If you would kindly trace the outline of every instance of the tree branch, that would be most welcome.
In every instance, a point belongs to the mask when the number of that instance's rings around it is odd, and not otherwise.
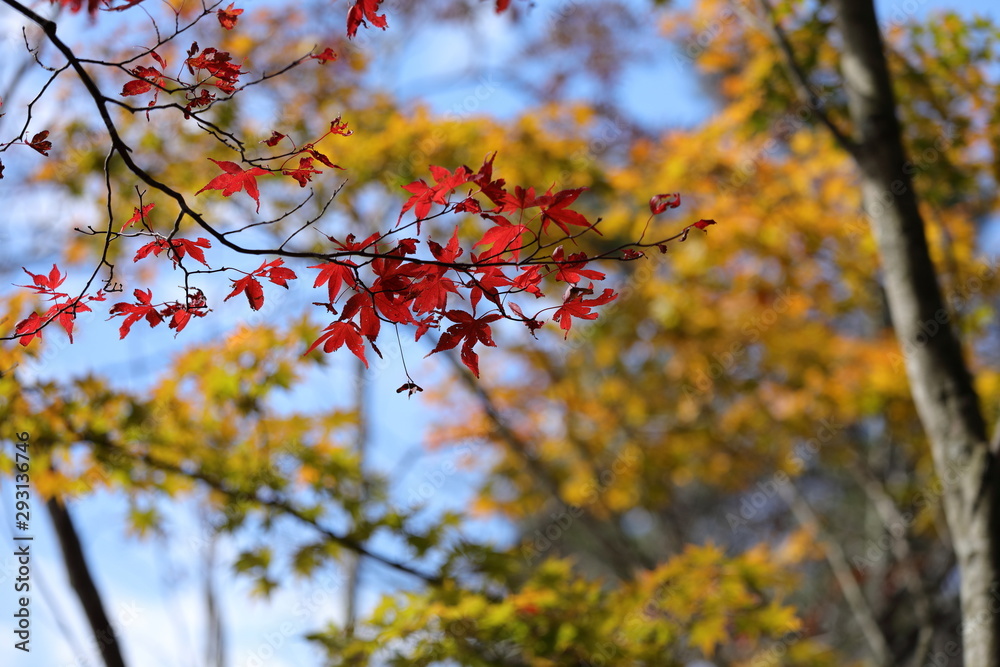
[[[892,539],[892,553],[901,569],[906,586],[913,596],[915,613],[918,625],[916,646],[909,662],[914,667],[922,665],[933,638],[934,631],[933,620],[931,616],[931,603],[924,586],[921,574],[915,563],[908,536],[908,523],[901,514],[895,502],[882,483],[872,474],[870,470],[859,465],[850,467],[854,477],[872,504],[876,512]],[[892,526],[900,526],[901,530],[898,534],[891,529]]]
[[[806,499],[800,494],[793,481],[777,485],[780,494],[791,510],[798,523],[804,527],[812,527],[821,542],[826,559],[853,614],[877,665],[889,665],[892,654],[885,636],[880,629],[870,606],[853,574],[845,553],[837,540],[826,534],[818,518]]]
[[[769,0],[760,0],[768,19],[768,22],[755,21],[771,34],[782,53],[784,61],[789,73],[789,77],[799,96],[801,101],[809,107],[820,121],[831,133],[838,145],[852,155],[856,154],[857,146],[831,119],[823,106],[822,100],[813,90],[809,82],[808,75],[799,63],[787,34],[780,24]],[[737,2],[737,10],[755,20],[752,14]]]
[[[475,381],[473,377],[453,354],[446,354],[460,379],[477,398],[487,416],[494,425],[498,436],[507,444],[510,450],[519,456],[532,476],[539,482],[554,499],[560,500],[559,483],[528,451],[527,444],[509,427],[501,415],[498,407],[491,396],[480,383]],[[641,566],[651,570],[655,565],[639,554],[625,552],[625,547],[629,546],[628,541],[618,543],[610,541],[600,525],[590,513],[585,511],[580,517],[581,523],[587,532],[595,539],[616,575],[623,580],[630,580],[638,558]]]

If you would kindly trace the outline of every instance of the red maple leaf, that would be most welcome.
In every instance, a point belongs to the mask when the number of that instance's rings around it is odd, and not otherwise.
[[[177,302],[169,304],[159,312],[164,319],[170,317],[169,328],[175,330],[175,335],[184,329],[189,322],[192,316],[203,317],[207,314],[207,304],[204,295],[200,290],[194,289],[189,292],[188,303],[184,304]]]
[[[55,263],[48,274],[35,274],[22,267],[22,270],[30,276],[31,276],[34,286],[18,285],[17,286],[35,290],[37,294],[48,294],[53,298],[59,298],[67,296],[63,293],[58,293],[53,290],[58,287],[66,280],[66,275],[62,275]]]
[[[414,295],[412,306],[415,313],[420,314],[443,310],[447,305],[447,297],[449,293],[458,294],[458,290],[453,280],[434,272],[428,274],[425,278],[411,285],[410,290]]]
[[[133,304],[122,302],[114,305],[110,311],[111,317],[124,314],[125,318],[120,328],[120,339],[124,339],[130,332],[131,326],[141,319],[145,319],[153,328],[163,321],[163,317],[151,303],[151,290],[144,291],[137,289],[133,292],[137,302]]]
[[[543,295],[539,287],[542,279],[539,265],[533,265],[528,267],[521,267],[521,271],[514,279],[511,285],[515,290],[527,292],[534,295],[537,299]]]
[[[123,96],[132,96],[142,94],[151,90],[156,86],[161,85],[163,78],[163,74],[155,68],[142,66],[138,66],[129,72],[137,78],[124,84],[121,94]],[[155,56],[159,60],[160,56]]]
[[[707,227],[711,225],[718,224],[713,220],[709,220],[703,219],[689,225],[683,229],[679,240],[682,242],[686,240],[691,229],[698,229],[707,232]]]
[[[27,144],[30,147],[40,153],[44,156],[48,157],[48,152],[52,147],[52,143],[46,140],[49,134],[49,130],[47,130],[35,134]]]
[[[232,30],[236,25],[239,16],[243,13],[244,9],[234,9],[234,3],[230,3],[228,7],[225,10],[221,9],[217,11],[217,16],[221,26],[227,30]]]
[[[340,320],[347,321],[351,320],[360,313],[360,322],[359,331],[373,342],[377,337],[380,330],[381,321],[375,310],[374,300],[371,294],[365,293],[359,293],[352,296],[345,304]]]
[[[592,293],[593,284],[587,289],[571,288],[570,295],[553,316],[553,320],[559,322],[562,329],[566,331],[564,338],[567,337],[572,325],[572,317],[590,320],[596,319],[598,315],[591,311],[592,307],[605,304],[615,299],[618,295],[610,288],[605,289],[600,296],[590,299],[583,298],[584,294]]]
[[[361,242],[356,242],[354,234],[349,234],[344,242],[339,241],[335,238],[331,236],[326,237],[342,250],[350,252],[359,252],[368,250],[370,248],[374,249],[374,245],[383,235],[379,232],[375,232]]]
[[[344,168],[334,163],[324,154],[312,147],[312,144],[307,144],[304,148],[304,150],[327,167],[344,170]]]
[[[402,187],[413,195],[403,205],[398,221],[408,211],[412,208],[418,221],[417,228],[419,234],[420,221],[425,219],[433,204],[447,205],[448,201],[447,197],[457,188],[469,181],[472,175],[471,171],[465,166],[460,166],[453,174],[450,170],[434,165],[428,167],[435,179],[435,185],[430,186],[422,178]]]
[[[590,224],[584,216],[578,212],[567,209],[579,196],[587,188],[577,188],[577,189],[561,191],[553,195],[549,193],[538,198],[538,203],[542,205],[542,231],[545,232],[550,221],[555,223],[566,235],[571,235],[568,226],[579,226],[592,229],[600,235],[600,231]]]
[[[258,269],[254,271],[254,275],[265,277],[272,283],[283,287],[288,288],[287,281],[297,279],[297,275],[290,269],[284,267],[284,260],[279,258],[268,262],[263,263]]]
[[[503,202],[495,211],[501,213],[511,212],[539,206],[541,202],[535,197],[535,191],[533,187],[525,189],[520,186],[515,186],[515,191],[513,195],[505,191]]]
[[[481,245],[489,245],[489,250],[485,253],[481,254],[480,258],[495,259],[509,251],[516,261],[522,248],[521,236],[527,231],[527,227],[519,224],[515,225],[502,216],[494,215],[484,215],[496,224],[486,232],[481,240],[472,247],[477,247]]]
[[[511,0],[496,0],[496,13],[500,14],[508,8]]]
[[[399,215],[399,221],[405,213],[412,208],[415,208],[415,215],[418,220],[424,219],[432,207],[433,203],[446,204],[446,199],[444,194],[433,187],[428,185],[422,178],[401,187],[405,190],[413,194],[404,204]]]
[[[377,258],[372,261],[371,268],[378,277],[371,286],[372,297],[377,310],[391,322],[402,323],[410,323],[414,321],[409,309],[413,298],[412,285],[425,271],[424,267],[397,259]]]
[[[331,122],[330,129],[330,133],[342,136],[350,136],[353,134],[353,130],[347,130],[348,122],[341,122],[341,116],[338,116],[335,120]]]
[[[505,179],[499,179],[493,180],[493,162],[496,155],[496,151],[487,157],[479,171],[470,177],[470,181],[474,183],[480,187],[480,191],[490,199],[496,206],[502,206],[508,194],[504,188]]]
[[[347,18],[347,34],[349,38],[353,38],[356,34],[359,27],[363,24],[367,27],[370,20],[372,26],[379,27],[384,30],[387,26],[385,15],[378,15],[377,12],[382,0],[356,0],[355,4],[351,6]]]
[[[309,348],[305,354],[312,351],[322,343],[324,352],[330,353],[346,345],[350,351],[362,361],[367,369],[368,365],[364,352],[364,343],[358,325],[352,322],[337,321],[332,323],[325,328],[323,333]]]
[[[334,61],[338,59],[338,55],[328,46],[324,51],[318,54],[314,54],[309,57],[320,61],[320,64],[324,65],[330,62]]]
[[[458,227],[456,226],[447,246],[443,247],[435,241],[428,239],[428,246],[437,261],[449,264],[455,262],[456,259],[464,253],[459,244],[458,233]],[[439,269],[445,267],[435,267]]]
[[[319,174],[324,172],[312,168],[313,159],[309,157],[301,157],[299,167],[295,169],[289,169],[281,171],[283,175],[291,176],[299,183],[300,187],[305,187],[311,179],[313,174]]]
[[[499,266],[490,262],[488,258],[471,254],[472,262],[477,265],[472,271],[476,274],[470,293],[470,302],[475,310],[480,300],[484,296],[499,307],[501,303],[500,294],[498,288],[509,286],[512,281],[503,271],[503,267]]]
[[[65,303],[53,305],[46,314],[43,319],[47,321],[55,319],[66,332],[71,344],[73,341],[73,332],[75,319],[79,313],[86,312],[91,312],[91,308],[83,302],[81,296],[70,300]],[[104,300],[103,293],[98,293],[98,297],[88,297],[93,300]]]
[[[234,289],[223,301],[227,301],[237,294],[244,293],[252,310],[256,311],[260,309],[264,302],[263,290],[259,281],[251,274],[241,279],[232,281]]]
[[[188,101],[185,107],[186,113],[192,109],[207,106],[214,102],[216,98],[215,94],[205,89],[199,89],[196,95],[192,90],[184,94]],[[187,113],[184,118],[188,118]]]
[[[280,133],[276,131],[272,131],[272,135],[267,139],[261,142],[265,144],[270,147],[276,146],[286,135]]]
[[[352,287],[356,287],[357,283],[355,275],[356,264],[350,260],[341,260],[308,267],[321,270],[312,287],[316,288],[325,283],[328,285],[329,301],[332,305],[340,294],[341,286],[345,283]]]
[[[650,199],[649,206],[653,215],[657,215],[664,212],[668,208],[675,208],[679,206],[681,202],[679,193],[671,193],[669,194],[661,194],[655,195]]]
[[[606,275],[600,272],[584,268],[588,261],[586,254],[581,252],[573,254],[564,260],[563,257],[563,249],[560,245],[552,254],[552,260],[557,263],[557,271],[556,280],[574,284],[578,282],[584,277],[594,280],[603,280]]]
[[[28,317],[18,322],[15,328],[15,335],[20,336],[19,341],[22,346],[27,346],[34,338],[42,339],[42,333],[41,329],[47,320],[41,317],[33,311]]]
[[[413,311],[419,314],[442,310],[447,306],[447,295],[451,293],[458,294],[458,290],[454,281],[444,275],[450,270],[450,266],[430,264],[423,267],[422,278],[410,285],[410,293],[414,295],[413,302]],[[452,264],[463,252],[458,240],[458,227],[456,226],[447,246],[443,247],[432,239],[428,239],[427,244],[436,260],[445,264]]]
[[[240,293],[244,293],[251,308],[256,311],[260,309],[264,302],[264,298],[262,286],[256,278],[265,278],[274,284],[287,288],[287,281],[298,278],[296,274],[290,269],[283,266],[284,261],[279,258],[269,262],[265,261],[258,269],[238,280],[233,280],[233,291],[223,300],[226,301]]]
[[[218,161],[208,157],[225,172],[214,178],[196,194],[212,189],[222,190],[223,196],[228,197],[235,193],[245,189],[247,193],[257,204],[256,209],[259,213],[259,191],[255,176],[264,175],[271,173],[259,167],[253,167],[244,171],[238,164],[228,161]]]
[[[462,342],[461,357],[463,362],[477,378],[479,377],[478,356],[473,348],[477,341],[492,347],[496,347],[489,324],[501,319],[501,315],[496,313],[488,314],[476,319],[472,314],[463,311],[451,310],[445,312],[445,317],[455,323],[442,333],[436,346],[427,356],[434,353],[455,348],[458,344]]]
[[[527,327],[531,335],[535,338],[535,331],[543,327],[545,325],[535,318],[526,316],[518,304],[509,301],[508,306],[521,320]]]
[[[120,231],[124,231],[128,227],[138,222],[145,222],[147,214],[155,207],[155,202],[142,206],[141,211],[138,207],[134,207],[133,216],[124,223]]]

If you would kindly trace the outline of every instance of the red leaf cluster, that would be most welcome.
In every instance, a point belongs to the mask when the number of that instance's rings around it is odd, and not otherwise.
[[[137,78],[124,84],[121,94],[123,96],[131,96],[143,94],[162,85],[163,77],[163,73],[155,68],[142,66],[138,66],[129,72]]]
[[[104,301],[105,297],[102,291],[93,296],[82,295],[70,298],[67,293],[56,291],[65,281],[66,277],[54,263],[52,268],[48,274],[36,274],[23,269],[32,279],[32,285],[18,285],[32,290],[37,294],[54,303],[43,315],[33,312],[15,325],[15,335],[20,337],[19,341],[22,346],[27,346],[34,338],[42,339],[42,330],[50,321],[55,321],[64,329],[72,344],[75,318],[81,313],[93,310],[86,303],[92,301]]]
[[[80,11],[84,5],[84,0],[51,0],[53,3],[60,4],[69,8],[71,12],[76,13]],[[91,16],[95,15],[100,6],[108,4],[108,0],[86,0],[87,11]]]
[[[199,238],[195,241],[181,238],[171,239],[159,238],[154,241],[147,243],[139,249],[134,257],[133,262],[137,262],[141,259],[148,257],[151,253],[155,256],[159,256],[162,252],[166,251],[176,266],[186,255],[208,267],[202,248],[208,248],[212,246],[206,238]]]
[[[192,316],[204,317],[208,311],[206,299],[200,289],[190,289],[185,303],[173,302],[156,305],[152,304],[152,291],[136,289],[133,294],[136,300],[134,304],[123,302],[115,304],[110,311],[111,318],[123,315],[125,319],[119,329],[120,339],[124,339],[130,333],[132,325],[144,318],[152,329],[165,320],[169,319],[168,327],[178,333],[186,327]]]
[[[188,57],[185,62],[192,74],[203,71],[208,73],[206,79],[213,77],[217,80],[212,84],[227,94],[231,94],[235,91],[239,76],[243,73],[238,65],[232,62],[231,55],[227,52],[220,51],[209,46],[196,56]]]
[[[402,187],[410,195],[403,205],[394,230],[373,233],[364,239],[327,237],[332,245],[322,262],[308,267],[317,271],[312,287],[325,288],[327,301],[314,302],[335,317],[307,350],[331,352],[346,347],[367,366],[366,343],[381,357],[377,342],[383,323],[413,325],[417,341],[433,328],[442,331],[430,354],[457,349],[461,360],[476,377],[480,376],[478,345],[495,347],[493,324],[505,319],[524,325],[533,336],[548,317],[568,336],[575,320],[596,320],[596,309],[618,297],[610,288],[595,296],[594,281],[604,280],[605,273],[587,267],[597,258],[635,259],[643,255],[637,248],[660,246],[671,240],[684,240],[691,229],[705,230],[714,220],[698,220],[670,239],[654,243],[631,243],[595,257],[583,252],[567,253],[559,241],[575,242],[576,235],[596,228],[582,213],[573,209],[585,189],[549,190],[539,196],[533,187],[512,186],[494,175],[492,153],[475,172],[464,164],[453,170],[430,165],[431,182],[420,179]],[[244,190],[260,206],[256,176],[279,171],[304,186],[331,161],[310,143],[273,158],[288,162],[298,155],[298,167],[246,168],[234,162],[211,160],[223,171],[197,192],[219,190],[227,197]],[[183,302],[153,304],[151,291],[135,290],[135,302],[115,304],[110,315],[124,317],[119,336],[126,337],[132,325],[143,319],[153,328],[163,321],[179,333],[193,317],[203,317],[209,311],[202,292],[190,287]],[[203,250],[212,247],[208,239],[165,238],[150,228],[148,216],[155,205],[139,203],[121,230],[141,223],[139,234],[154,236],[137,250],[134,261],[166,252],[175,266],[192,275],[182,261],[186,256],[208,267]],[[73,317],[88,306],[55,291],[65,279],[55,266],[48,275],[32,274],[33,290],[62,302],[43,317],[35,313],[17,325],[23,344],[40,335],[40,327],[55,317],[72,336]],[[298,275],[279,258],[263,262],[258,268],[235,279],[225,301],[244,294],[251,309],[258,312],[265,304],[264,280],[286,288]],[[455,226],[446,244],[402,236],[401,232],[426,220],[448,213],[485,221],[485,229],[463,241],[460,224]],[[542,299],[547,282],[562,283],[566,289],[561,301],[543,305],[535,313],[526,312],[514,299],[521,293]],[[650,200],[651,211],[679,205],[679,195],[659,195]],[[331,134],[351,134],[339,117],[318,141]],[[287,138],[276,130],[263,142],[271,148]],[[415,219],[403,225],[403,216],[412,211]],[[411,380],[401,390],[419,391]],[[457,301],[467,299],[469,308],[457,307]]]

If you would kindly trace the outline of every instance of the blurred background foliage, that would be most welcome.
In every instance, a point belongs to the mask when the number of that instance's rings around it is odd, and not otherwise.
[[[483,380],[475,382],[458,363],[421,364],[422,346],[403,348],[411,369],[423,374],[426,449],[462,452],[457,469],[474,487],[468,503],[442,512],[399,501],[392,470],[364,462],[374,423],[394,417],[368,378],[317,353],[301,356],[322,325],[301,284],[273,311],[190,343],[156,332],[157,379],[140,389],[100,375],[68,376],[44,359],[57,334],[40,346],[0,348],[0,423],[33,434],[36,489],[79,501],[107,489],[128,500],[127,530],[200,548],[217,539],[238,541],[241,549],[228,563],[264,595],[339,562],[350,570],[359,547],[375,572],[405,572],[381,600],[335,618],[310,618],[309,636],[323,651],[323,664],[600,665],[873,665],[870,634],[881,636],[895,664],[914,664],[960,640],[955,563],[940,505],[941,489],[907,387],[902,354],[888,324],[874,244],[862,213],[854,166],[797,95],[761,10],[755,3],[517,2],[498,20],[488,3],[454,0],[385,4],[390,28],[345,39],[341,9],[325,1],[249,6],[232,33],[207,20],[159,55],[178,68],[190,40],[239,54],[254,73],[270,72],[322,42],[341,56],[326,66],[308,63],[217,106],[211,119],[257,150],[274,129],[307,143],[340,115],[355,132],[318,146],[346,170],[316,179],[299,216],[253,231],[261,245],[286,237],[348,181],[316,228],[337,236],[385,227],[401,203],[399,186],[427,175],[427,165],[477,165],[492,150],[506,182],[590,188],[581,201],[611,247],[643,233],[651,194],[680,191],[684,206],[652,224],[665,236],[697,217],[720,223],[659,255],[605,267],[622,296],[566,339],[548,327],[533,341],[523,330],[503,329],[501,349],[482,355]],[[998,417],[996,214],[1000,156],[997,27],[985,18],[938,11],[912,13],[885,7],[885,33],[906,141],[934,257],[989,419]],[[58,155],[8,169],[6,198],[59,198],[61,215],[5,224],[4,276],[55,261],[84,272],[99,259],[100,245],[72,229],[103,221],[105,138],[67,80],[57,91],[68,110],[48,119]],[[206,158],[232,159],[232,153],[177,113],[121,114],[117,119],[146,169],[181,192],[193,193],[216,173]],[[831,119],[849,127],[838,68],[838,38],[827,3],[784,0],[774,8]],[[80,29],[77,41],[88,57],[122,61],[149,37],[135,20]],[[275,218],[310,192],[264,180],[261,219]],[[182,499],[203,508],[209,530],[198,537],[173,529],[164,516]],[[252,218],[247,203],[204,196],[197,204],[229,230]],[[115,219],[126,220],[138,200],[130,173],[112,161]],[[126,284],[171,278],[148,262],[133,267],[123,242],[116,257]],[[461,68],[435,67],[434,34],[467,43]],[[8,291],[1,306],[8,325],[31,306],[23,291]],[[656,88],[630,100],[634,64],[647,63]],[[125,80],[120,69],[94,68],[110,97]],[[449,109],[426,98],[450,87],[469,92]],[[682,123],[656,104],[694,107],[696,120]],[[153,225],[172,225],[170,202],[149,196],[157,205]],[[117,345],[112,325],[92,321],[104,349]],[[327,239],[310,231],[298,247],[321,251]],[[393,67],[406,69],[410,91],[392,82]],[[384,364],[369,373],[400,375],[398,368]],[[504,49],[473,48],[496,38]]]

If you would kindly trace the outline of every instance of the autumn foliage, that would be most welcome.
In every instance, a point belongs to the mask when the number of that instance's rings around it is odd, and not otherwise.
[[[70,202],[56,217],[43,205],[3,240],[14,287],[0,305],[0,422],[30,431],[37,445],[31,491],[83,506],[94,496],[121,500],[120,524],[149,548],[178,552],[191,574],[210,553],[269,607],[261,622],[270,631],[286,620],[283,603],[303,589],[348,598],[351,563],[360,564],[361,596],[351,617],[312,608],[274,658],[298,665],[297,647],[322,650],[321,665],[609,666],[945,664],[963,640],[959,555],[966,514],[956,523],[944,502],[963,469],[936,466],[907,370],[914,353],[938,343],[945,319],[958,332],[987,426],[1000,418],[997,309],[1000,275],[989,241],[1000,205],[997,27],[953,14],[880,15],[912,183],[947,309],[923,323],[920,348],[898,341],[883,262],[865,197],[844,81],[844,40],[829,2],[695,3],[316,0],[297,4],[65,2],[50,32],[15,0],[0,1],[27,26],[25,60],[35,75],[1,106],[0,189]],[[430,79],[404,46],[440,28],[463,36],[488,69]],[[414,91],[378,88],[382,59],[414,65]],[[242,592],[219,581],[221,626],[244,624]],[[481,44],[508,28],[515,37],[500,63]],[[675,70],[710,92],[683,100],[671,84]],[[182,505],[206,518],[196,535],[172,522]],[[655,66],[656,84],[646,89],[629,81]],[[243,637],[233,640],[232,660],[248,663]],[[438,65],[447,58],[433,49],[419,55]],[[878,191],[885,211],[899,195]],[[14,463],[0,451],[0,475]]]
[[[566,255],[564,248],[590,235],[600,235],[599,219],[592,221],[574,208],[586,188],[558,189],[509,184],[494,173],[494,152],[478,168],[429,166],[431,180],[418,179],[402,187],[408,194],[394,226],[364,238],[328,236],[329,247],[323,252],[285,250],[286,240],[258,269],[218,268],[205,253],[219,243],[238,250],[208,217],[196,212],[184,197],[135,169],[136,179],[181,201],[174,221],[140,198],[132,216],[119,228],[109,219],[104,258],[111,244],[141,239],[132,261],[165,259],[186,275],[183,295],[155,303],[151,289],[133,289],[133,302],[113,302],[110,315],[126,317],[119,333],[122,338],[143,318],[152,328],[165,320],[178,334],[195,318],[203,318],[213,310],[201,290],[190,282],[201,271],[226,271],[244,276],[232,279],[233,290],[224,300],[243,293],[251,310],[260,310],[267,298],[261,280],[287,289],[303,269],[289,268],[281,257],[322,259],[312,287],[326,286],[324,299],[313,303],[336,317],[307,351],[347,348],[367,365],[365,343],[379,356],[377,342],[383,324],[412,326],[417,341],[430,330],[442,330],[432,353],[460,347],[462,362],[479,377],[477,345],[495,346],[491,326],[504,319],[523,324],[533,336],[547,318],[568,335],[575,321],[596,319],[595,308],[615,300],[614,290],[606,287],[595,297],[595,283],[606,275],[587,266],[597,260],[635,260],[646,247],[665,252],[669,240],[685,240],[691,228],[703,229],[713,221],[699,221],[664,239],[630,241],[595,254],[579,251]],[[221,130],[203,116],[238,92],[253,94],[245,58],[219,48],[191,43],[178,76],[170,74],[162,43],[146,52],[150,65],[121,66],[132,78],[123,83],[118,98],[149,96],[144,112],[180,110],[186,120],[217,136]],[[253,201],[255,214],[261,211],[261,181],[285,176],[303,189],[329,169],[344,171],[316,146],[330,137],[351,137],[347,122],[337,117],[324,134],[300,146],[277,128],[262,144],[267,151],[252,157],[242,141],[230,135],[222,141],[237,153],[237,161],[208,158],[220,171],[194,195],[217,191],[223,198],[243,193]],[[73,318],[90,301],[105,300],[114,289],[110,263],[103,290],[74,297],[45,293],[57,302],[45,313],[32,313],[15,325],[15,335],[24,346],[41,337],[44,327],[55,320],[71,335]],[[347,35],[353,38],[360,26],[387,28],[377,0],[358,0],[348,12]],[[654,195],[648,205],[653,216],[680,205],[680,195]],[[216,13],[223,29],[236,31],[242,10],[232,4]],[[23,143],[46,156],[53,147],[48,130]],[[289,69],[316,59],[321,65],[337,58],[329,47],[288,64]],[[445,247],[432,238],[443,229],[437,222],[446,216],[458,217]],[[556,303],[542,299],[550,289],[564,293]],[[185,230],[196,229],[208,236],[187,237]],[[92,14],[100,7],[92,2],[88,9]],[[497,11],[503,11],[508,3],[497,3]]]

